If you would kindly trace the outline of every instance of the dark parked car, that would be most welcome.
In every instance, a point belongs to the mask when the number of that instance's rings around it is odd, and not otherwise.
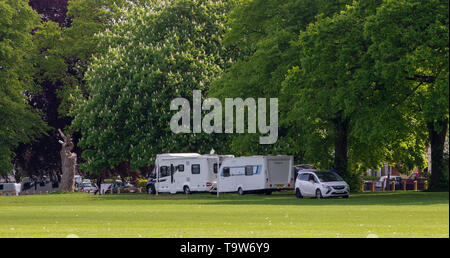
[[[409,184],[414,184],[414,180],[415,181],[418,180],[416,181],[424,180],[426,179],[425,174],[424,174],[421,172],[414,172],[407,180],[406,178],[406,183]]]

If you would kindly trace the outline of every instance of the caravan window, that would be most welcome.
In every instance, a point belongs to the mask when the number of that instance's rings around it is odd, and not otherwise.
[[[216,174],[218,173],[218,164],[216,163],[214,163],[213,168],[213,173]]]
[[[194,164],[191,166],[191,170],[192,174],[200,174],[200,165],[198,164]]]
[[[248,176],[252,176],[253,174],[253,166],[246,166],[245,169],[245,175]]]
[[[224,169],[223,167],[223,177],[230,177],[230,168],[229,167],[225,167]]]
[[[169,170],[167,166],[163,166],[161,167],[160,168],[160,177],[166,177],[170,175]]]
[[[0,184],[0,190],[4,190],[4,185],[2,184]]]
[[[180,164],[179,166],[178,164],[178,171],[180,172],[184,172],[184,165]]]

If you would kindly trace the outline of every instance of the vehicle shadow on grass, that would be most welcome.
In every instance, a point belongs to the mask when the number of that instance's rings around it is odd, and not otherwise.
[[[210,194],[193,194],[189,195],[179,194],[174,195],[166,194],[162,194],[158,196],[143,194],[104,195],[99,199],[106,200],[122,200],[145,201],[153,201],[157,202],[164,201],[168,204],[190,204],[213,205],[291,205],[300,206],[304,205],[311,206],[333,205],[342,206],[354,206],[377,205],[394,206],[417,205],[426,205],[449,204],[449,193],[445,192],[433,193],[425,192],[367,193],[360,193],[351,195],[349,199],[335,198],[320,199],[308,198],[298,199],[291,193],[276,193],[269,196],[265,195],[251,194],[240,196],[236,194],[222,194],[218,197]]]

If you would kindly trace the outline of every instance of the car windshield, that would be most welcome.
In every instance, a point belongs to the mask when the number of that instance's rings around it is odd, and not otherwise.
[[[317,172],[315,172],[315,173],[321,182],[329,182],[344,181],[339,175],[333,172],[321,171]]]

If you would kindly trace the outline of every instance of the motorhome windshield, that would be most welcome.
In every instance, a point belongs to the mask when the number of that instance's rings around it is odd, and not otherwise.
[[[322,183],[323,182],[329,182],[344,181],[337,173],[324,171],[319,171],[321,172],[315,172],[315,173]]]

